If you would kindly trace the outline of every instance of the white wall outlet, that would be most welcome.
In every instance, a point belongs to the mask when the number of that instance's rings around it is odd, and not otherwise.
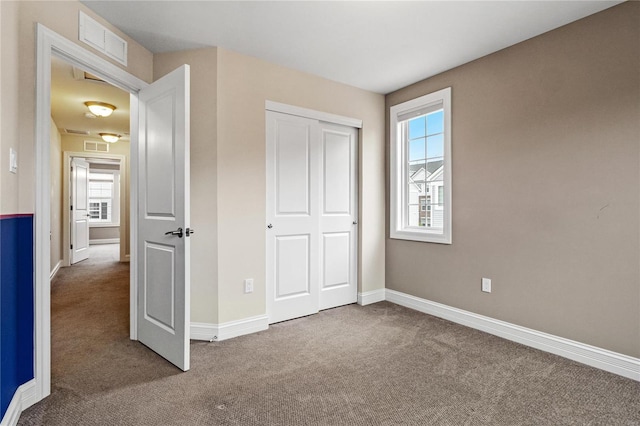
[[[244,292],[245,294],[252,293],[254,289],[254,280],[252,279],[245,279],[244,282]]]
[[[491,293],[491,279],[487,278],[482,278],[482,286],[481,288],[483,292]]]
[[[17,156],[17,152],[12,148],[10,148],[9,163],[10,161],[9,167],[9,171],[14,174],[17,173],[18,163]]]

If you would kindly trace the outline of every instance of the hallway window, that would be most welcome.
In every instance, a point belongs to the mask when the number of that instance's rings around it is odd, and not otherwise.
[[[98,173],[90,172],[89,177],[89,212],[91,224],[101,224],[113,226],[117,226],[119,223],[118,197],[117,190],[119,183],[119,173]]]

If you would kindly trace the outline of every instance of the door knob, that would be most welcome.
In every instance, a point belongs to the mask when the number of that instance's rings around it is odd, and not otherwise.
[[[359,223],[357,221],[353,221],[353,225],[357,225]]]
[[[273,227],[273,225],[272,224],[268,224],[267,227],[268,229],[272,229]]]
[[[177,230],[165,232],[165,235],[170,235],[177,236],[180,238],[182,238],[183,234],[183,230],[180,226]]]

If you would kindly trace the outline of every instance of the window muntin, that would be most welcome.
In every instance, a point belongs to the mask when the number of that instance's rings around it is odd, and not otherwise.
[[[437,92],[391,107],[391,233],[391,238],[396,238],[432,242],[451,243],[451,182],[450,95],[450,87]]]

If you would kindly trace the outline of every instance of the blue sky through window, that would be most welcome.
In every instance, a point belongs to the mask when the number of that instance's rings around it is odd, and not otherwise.
[[[444,124],[443,120],[444,116],[443,110],[439,110],[426,115],[409,120],[409,161],[412,162],[428,159],[442,158],[444,154],[444,136],[443,134]]]

